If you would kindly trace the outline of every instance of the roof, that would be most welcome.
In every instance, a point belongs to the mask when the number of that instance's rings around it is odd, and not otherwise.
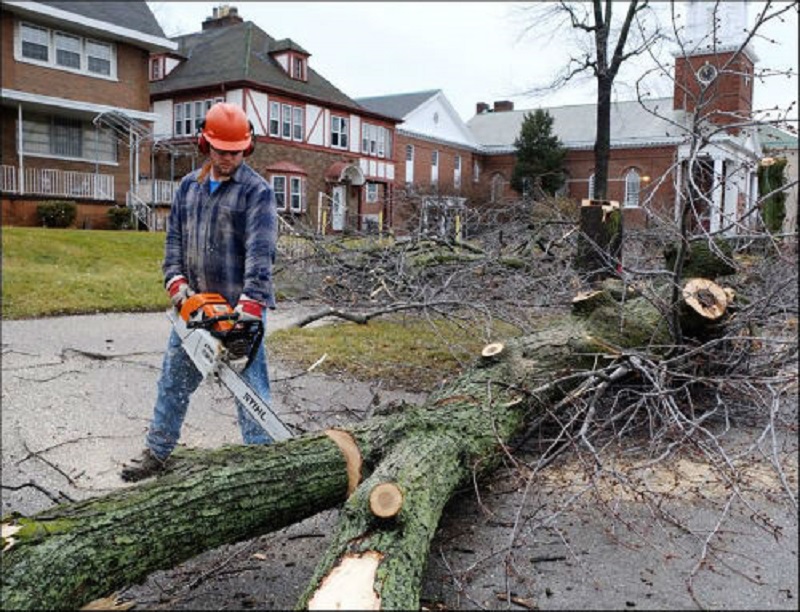
[[[769,150],[798,149],[798,136],[784,130],[775,127],[771,125],[759,125],[758,132],[760,141],[763,148]]]
[[[172,39],[179,44],[178,52],[189,59],[174,68],[165,79],[150,83],[151,95],[165,94],[180,90],[197,88],[214,87],[227,82],[248,81],[272,87],[292,94],[349,108],[355,111],[362,110],[359,105],[309,66],[307,70],[307,81],[292,79],[270,53],[279,48],[285,49],[286,39],[277,42],[251,21],[220,27],[176,37]],[[299,50],[303,49],[292,42],[293,48]]]
[[[281,51],[294,51],[306,55],[310,55],[306,50],[289,38],[287,38],[275,42],[273,45],[271,50],[274,52]]]
[[[278,172],[284,172],[292,174],[298,174],[307,175],[306,170],[300,166],[292,162],[283,160],[271,164],[265,167],[265,171],[273,173]]]
[[[165,37],[164,32],[145,1],[141,0],[112,1],[106,0],[102,2],[42,0],[38,0],[40,4],[48,5],[55,8],[112,24],[119,25],[153,36]]]
[[[644,108],[639,101],[612,102],[611,115],[611,146],[643,147],[678,143],[685,132],[681,127],[685,120],[684,111],[674,111],[672,97],[644,100]],[[520,110],[482,113],[471,118],[467,124],[478,142],[489,151],[499,152],[514,149],[514,143],[520,132],[525,115],[536,109]],[[596,135],[596,105],[592,103],[544,108],[553,118],[553,130],[567,149],[593,148]]]
[[[104,38],[121,41],[153,51],[169,51],[175,46],[166,36],[145,0],[134,0],[118,1],[106,0],[102,2],[48,0],[39,0],[35,2],[24,0],[3,0],[3,10],[9,10],[37,20],[45,24],[65,27],[65,23]]]
[[[400,119],[404,118],[422,104],[440,92],[440,90],[436,89],[410,93],[398,94],[370,97],[357,98],[356,101],[363,107],[374,112]]]

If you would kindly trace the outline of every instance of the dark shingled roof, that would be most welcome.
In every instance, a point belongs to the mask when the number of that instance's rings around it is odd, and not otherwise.
[[[151,95],[165,94],[186,89],[212,87],[224,82],[248,81],[273,87],[297,95],[358,110],[362,110],[356,102],[338,89],[309,66],[306,82],[292,79],[280,65],[269,54],[276,50],[278,42],[250,21],[224,26],[172,38],[179,44],[178,52],[187,58],[163,80],[150,83]],[[303,49],[292,43],[298,51]],[[285,45],[288,38],[279,42]]]
[[[365,108],[374,112],[397,118],[402,119],[409,113],[426,101],[441,91],[437,89],[410,93],[361,98],[357,98],[356,102]]]
[[[164,32],[145,1],[141,0],[109,1],[76,1],[38,0],[41,4],[100,21],[123,27],[153,36],[165,38]]]

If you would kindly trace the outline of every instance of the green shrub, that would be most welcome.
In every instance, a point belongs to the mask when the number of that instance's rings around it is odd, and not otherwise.
[[[107,213],[110,221],[111,228],[115,230],[127,230],[133,228],[133,223],[131,210],[126,207],[120,207],[116,206],[108,209]]]
[[[77,207],[74,202],[66,201],[44,201],[37,205],[37,216],[39,221],[42,226],[50,228],[65,228],[70,226],[75,220],[77,213]]]

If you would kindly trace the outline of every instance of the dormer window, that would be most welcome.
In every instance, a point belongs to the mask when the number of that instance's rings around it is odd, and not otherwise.
[[[308,79],[308,59],[311,55],[291,39],[283,39],[272,44],[272,48],[270,54],[274,60],[278,63],[288,76],[294,80],[306,82]]]
[[[306,80],[306,62],[304,58],[295,55],[291,57],[292,69],[291,75],[293,79],[304,81]]]

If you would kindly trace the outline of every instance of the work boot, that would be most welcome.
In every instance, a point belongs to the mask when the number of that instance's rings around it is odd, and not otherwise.
[[[165,469],[166,459],[162,461],[155,456],[149,449],[145,449],[139,456],[131,460],[129,464],[124,464],[120,474],[122,480],[128,482],[136,482],[158,474]]]

